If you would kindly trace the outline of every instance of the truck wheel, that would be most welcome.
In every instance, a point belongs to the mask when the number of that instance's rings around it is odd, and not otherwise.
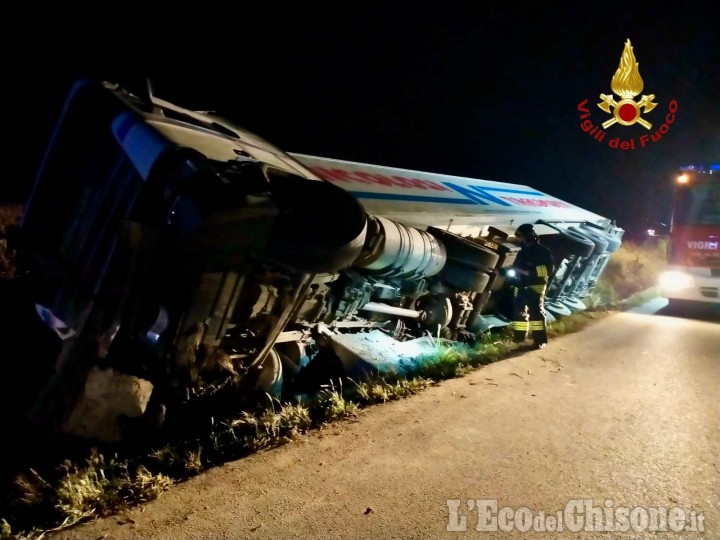
[[[585,232],[588,231],[591,233],[599,236],[606,240],[608,244],[606,251],[609,253],[613,253],[618,250],[622,243],[621,239],[617,237],[613,236],[608,233],[594,228],[585,224],[584,224],[579,227]]]
[[[436,331],[438,326],[445,329],[452,319],[452,306],[448,297],[444,295],[436,294],[426,294],[418,299],[415,304],[415,309],[423,313],[420,323],[423,328],[430,329]]]
[[[569,229],[560,231],[554,244],[558,248],[565,253],[582,257],[586,257],[593,253],[595,248],[595,244],[583,235],[582,235]]]
[[[426,231],[438,239],[446,248],[448,261],[453,261],[479,269],[493,269],[499,260],[500,255],[484,247],[458,235],[433,227],[429,227]]]
[[[482,292],[486,289],[490,280],[490,275],[487,273],[474,267],[449,259],[439,276],[442,281],[454,288],[465,291]]]
[[[281,357],[273,347],[259,367],[259,372],[256,385],[256,390],[266,393],[275,398],[279,398],[282,392],[283,380],[283,373]]]
[[[606,251],[608,244],[607,240],[600,235],[594,233],[594,232],[587,229],[582,229],[578,227],[569,227],[569,231],[570,230],[579,234],[587,238],[594,243],[595,247],[592,254],[598,256],[602,254]]]
[[[613,253],[617,251],[620,247],[622,243],[622,240],[616,237],[614,237],[610,236],[608,240],[609,240],[607,249],[608,253]]]
[[[567,316],[572,314],[571,310],[566,306],[559,302],[555,301],[553,302],[546,302],[544,306],[545,310],[551,313],[557,319]]]

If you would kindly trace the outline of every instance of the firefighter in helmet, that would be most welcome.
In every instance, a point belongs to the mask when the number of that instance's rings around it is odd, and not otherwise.
[[[522,247],[518,254],[512,267],[517,274],[517,281],[513,290],[514,295],[513,318],[514,341],[519,342],[525,341],[529,330],[532,335],[533,341],[536,348],[544,348],[548,342],[546,315],[544,308],[544,302],[549,280],[554,271],[554,261],[550,250],[539,242],[538,235],[533,224],[522,224],[515,232],[515,236],[520,242]]]

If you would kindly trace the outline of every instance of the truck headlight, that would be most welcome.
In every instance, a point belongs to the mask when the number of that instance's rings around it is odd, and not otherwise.
[[[683,272],[677,271],[666,271],[661,274],[659,278],[659,285],[661,289],[669,291],[678,291],[689,288],[693,288],[695,285],[694,280],[692,276]]]

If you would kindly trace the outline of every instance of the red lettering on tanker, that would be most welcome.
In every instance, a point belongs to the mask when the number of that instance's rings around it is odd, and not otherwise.
[[[557,200],[535,199],[522,198],[518,197],[500,196],[500,198],[519,206],[544,207],[573,208],[573,205]]]
[[[352,171],[336,168],[331,169],[322,167],[309,167],[312,172],[322,179],[333,182],[351,182],[362,183],[370,185],[379,185],[389,187],[397,187],[426,190],[443,191],[452,191],[446,187],[429,180],[396,176],[388,176],[380,174],[361,171]]]

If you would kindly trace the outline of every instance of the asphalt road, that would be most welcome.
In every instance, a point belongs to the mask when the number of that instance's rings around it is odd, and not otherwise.
[[[581,332],[553,340],[547,350],[530,352],[483,368],[463,378],[445,382],[407,400],[371,407],[357,418],[309,435],[287,446],[219,467],[173,489],[146,506],[50,536],[65,539],[238,539],[331,538],[354,539],[403,538],[656,538],[720,538],[720,323],[664,314],[624,313],[608,317]],[[614,530],[584,530],[594,524]]]

